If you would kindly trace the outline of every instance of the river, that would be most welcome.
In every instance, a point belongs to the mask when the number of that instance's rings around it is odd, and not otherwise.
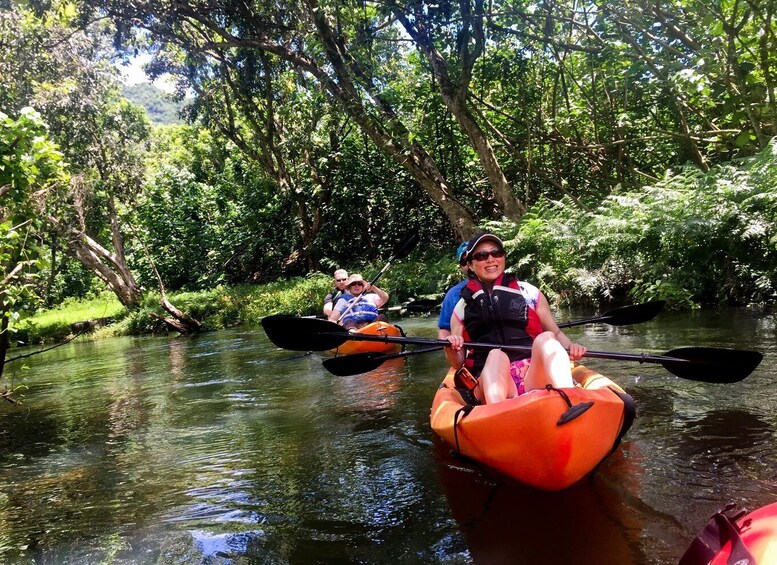
[[[610,376],[637,400],[637,419],[618,450],[589,478],[561,493],[546,493],[511,484],[453,456],[430,430],[428,419],[432,397],[445,372],[440,352],[390,362],[369,374],[335,378],[322,368],[323,354],[303,354],[276,349],[259,328],[240,328],[191,337],[148,337],[76,342],[27,359],[27,369],[11,362],[1,384],[25,384],[23,405],[0,404],[0,562],[49,564],[220,563],[573,563],[654,564],[675,563],[710,515],[730,501],[751,509],[777,501],[777,402],[773,384],[777,368],[777,313],[759,309],[727,309],[689,314],[662,313],[650,323],[617,328],[599,324],[567,330],[570,336],[593,350],[660,354],[680,346],[705,346],[753,349],[766,354],[761,366],[741,383],[722,385],[676,378],[658,365],[591,359],[587,364]],[[432,317],[399,321],[409,335],[430,337],[436,334]]]

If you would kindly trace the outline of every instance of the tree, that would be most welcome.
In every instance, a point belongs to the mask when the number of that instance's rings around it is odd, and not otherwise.
[[[517,221],[526,212],[526,205],[517,198],[505,175],[486,131],[477,118],[477,110],[473,108],[470,92],[475,65],[485,50],[486,41],[484,4],[482,0],[453,2],[444,1],[430,3],[419,1],[389,4],[390,13],[400,22],[428,63],[443,102],[468,138],[485,172],[500,208],[507,218]]]
[[[127,263],[123,211],[131,208],[142,185],[144,171],[143,150],[150,130],[144,111],[122,98],[115,78],[116,71],[103,56],[107,51],[100,34],[88,35],[71,27],[75,13],[69,3],[55,5],[40,18],[21,8],[2,13],[4,40],[12,47],[0,55],[3,68],[10,71],[2,94],[4,103],[11,107],[27,104],[35,105],[48,120],[52,137],[57,140],[71,167],[71,182],[50,187],[39,199],[39,212],[54,237],[64,240],[69,253],[107,284],[125,307],[132,309],[140,305],[144,293]],[[182,332],[200,326],[168,303],[162,289],[162,304],[174,317],[164,321]]]
[[[121,33],[126,36],[132,28],[146,28],[156,38],[175,44],[196,61],[205,56],[228,61],[231,50],[246,49],[276,57],[317,82],[320,88],[327,93],[374,143],[407,170],[445,214],[462,238],[474,232],[475,222],[470,212],[454,195],[454,191],[428,151],[420,144],[408,125],[395,110],[389,98],[380,88],[381,80],[375,73],[380,67],[367,68],[359,56],[361,46],[358,29],[351,22],[344,20],[336,7],[319,4],[314,0],[307,0],[281,6],[270,2],[248,6],[225,1],[192,2],[185,4],[161,4],[149,1],[119,2],[111,0],[87,0],[85,6],[105,11],[116,19]],[[391,68],[397,57],[388,50],[382,50],[381,56],[386,67]],[[397,30],[385,27],[384,33],[395,38]]]
[[[19,318],[19,312],[34,303],[33,281],[40,264],[42,250],[39,244],[40,222],[34,202],[42,192],[65,181],[62,155],[48,138],[45,125],[39,114],[30,108],[24,108],[18,118],[14,119],[0,112],[0,243],[0,348],[0,377],[3,372],[6,354],[9,344],[10,320]]]

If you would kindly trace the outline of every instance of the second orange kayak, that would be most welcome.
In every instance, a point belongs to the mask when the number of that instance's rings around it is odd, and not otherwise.
[[[739,516],[729,516],[737,510],[733,504],[715,514],[696,537],[680,560],[679,565],[726,565],[732,563],[767,565],[777,563],[777,501],[749,513],[742,511]]]
[[[385,343],[374,341],[368,341],[348,340],[337,348],[331,351],[337,355],[346,355],[369,352],[386,353],[395,353],[401,351],[401,345],[393,343]],[[356,333],[371,335],[379,335],[397,337],[404,335],[399,327],[386,322],[374,322],[356,330]]]

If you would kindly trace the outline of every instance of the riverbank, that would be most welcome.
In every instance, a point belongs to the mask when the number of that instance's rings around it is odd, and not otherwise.
[[[299,315],[319,315],[323,297],[331,290],[332,278],[320,272],[307,276],[260,285],[247,284],[232,286],[221,285],[212,289],[196,291],[169,293],[168,298],[178,308],[202,322],[205,332],[242,325],[259,326],[262,317],[272,314],[283,313]],[[106,292],[97,297],[78,300],[71,299],[54,309],[39,311],[15,325],[12,340],[19,346],[62,342],[76,335],[85,335],[92,339],[118,336],[168,333],[168,327],[154,315],[165,314],[159,303],[159,293],[149,292],[140,308],[130,311],[125,308],[112,293]],[[391,297],[389,306],[395,308],[415,299],[443,298],[444,290],[457,281],[451,259],[442,257],[432,261],[409,261],[392,267],[381,280],[380,286],[389,290]],[[379,272],[379,267],[366,267],[362,272],[367,275]]]

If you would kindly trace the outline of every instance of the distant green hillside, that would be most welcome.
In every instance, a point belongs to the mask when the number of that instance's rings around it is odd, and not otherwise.
[[[152,122],[158,124],[175,124],[182,123],[179,113],[182,104],[173,101],[168,94],[150,83],[140,83],[130,86],[124,86],[123,91],[125,97],[135,104],[145,107],[149,117]]]

